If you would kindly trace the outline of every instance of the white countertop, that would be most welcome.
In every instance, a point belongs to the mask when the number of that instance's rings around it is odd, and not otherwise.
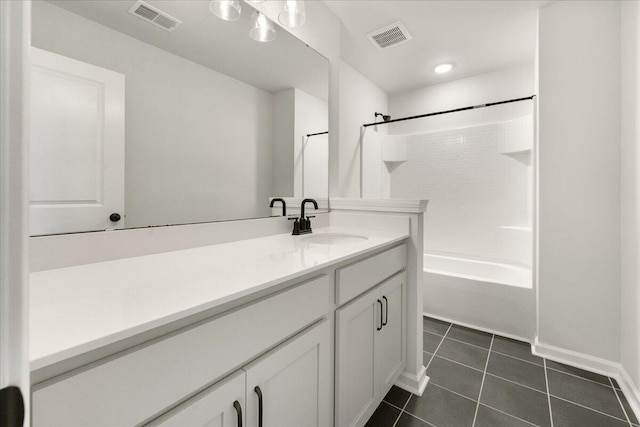
[[[364,252],[407,238],[409,234],[329,227],[313,231],[313,235],[324,233],[346,233],[367,236],[367,240],[341,245],[330,245],[305,242],[305,236],[276,235],[209,246],[31,273],[30,278],[30,350],[31,370],[36,370],[138,334],[266,289],[275,285],[327,267]]]

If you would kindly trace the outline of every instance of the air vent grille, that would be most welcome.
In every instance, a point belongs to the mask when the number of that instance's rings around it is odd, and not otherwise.
[[[151,9],[143,4],[139,4],[139,6],[135,9],[134,14],[138,15],[152,22],[155,18],[159,16],[159,13]]]
[[[412,36],[408,32],[406,28],[400,21],[389,25],[370,33],[367,35],[375,46],[380,49],[384,49],[411,40]]]
[[[183,22],[167,14],[148,4],[138,0],[129,10],[130,13],[144,20],[162,28],[167,31],[171,31],[177,27],[177,26]]]

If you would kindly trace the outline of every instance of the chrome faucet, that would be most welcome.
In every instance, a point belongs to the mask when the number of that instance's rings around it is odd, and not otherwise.
[[[270,207],[273,208],[275,202],[281,202],[282,206],[282,216],[286,216],[286,203],[284,199],[282,198],[273,198],[270,203]]]
[[[292,234],[294,235],[307,234],[312,233],[311,223],[310,219],[316,216],[305,216],[305,203],[312,203],[317,211],[318,207],[317,202],[313,199],[304,199],[301,204],[300,211],[300,218],[289,218],[289,220],[294,220],[294,224]]]

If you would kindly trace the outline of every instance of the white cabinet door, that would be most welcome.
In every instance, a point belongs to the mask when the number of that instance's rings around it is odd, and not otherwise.
[[[405,289],[405,273],[399,273],[352,302],[336,311],[336,393],[335,397],[336,413],[336,426],[341,427],[363,427],[402,372],[406,364]]]
[[[125,118],[124,75],[99,67],[39,49],[31,48],[30,133],[30,234],[35,235],[121,228],[124,223],[124,122]],[[120,221],[111,221],[110,216],[114,212],[121,216]]]
[[[336,424],[341,427],[362,426],[377,408],[375,382],[375,360],[374,356],[375,336],[380,325],[381,317],[381,304],[378,299],[379,291],[375,289],[336,311],[336,394],[335,398],[336,412]]]
[[[240,427],[245,424],[245,372],[240,370],[229,377],[217,383],[148,425],[150,427],[182,427],[186,426],[193,427]]]
[[[384,310],[383,315],[383,328],[376,334],[375,351],[376,377],[376,387],[380,400],[390,389],[404,369],[406,364],[405,345],[406,336],[405,321],[405,279],[406,275],[403,273],[388,280],[379,288]]]
[[[330,340],[331,336],[329,322],[325,320],[271,351],[244,368],[247,376],[247,427],[328,427],[332,425],[330,382]]]

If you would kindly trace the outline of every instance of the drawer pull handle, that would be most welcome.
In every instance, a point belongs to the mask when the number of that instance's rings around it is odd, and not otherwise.
[[[381,297],[384,299],[385,303],[385,319],[382,325],[385,326],[388,324],[388,300],[386,297],[386,296]]]
[[[383,325],[382,319],[383,305],[381,300],[379,298],[377,301],[380,306],[380,324],[377,328],[377,331],[379,331],[382,329]]]
[[[238,422],[237,423],[238,427],[242,427],[242,408],[240,403],[236,400],[233,404],[234,407],[237,412],[237,418]]]
[[[261,390],[259,386],[255,386],[254,391],[257,394],[258,398],[258,427],[262,427],[263,425],[263,395]]]

